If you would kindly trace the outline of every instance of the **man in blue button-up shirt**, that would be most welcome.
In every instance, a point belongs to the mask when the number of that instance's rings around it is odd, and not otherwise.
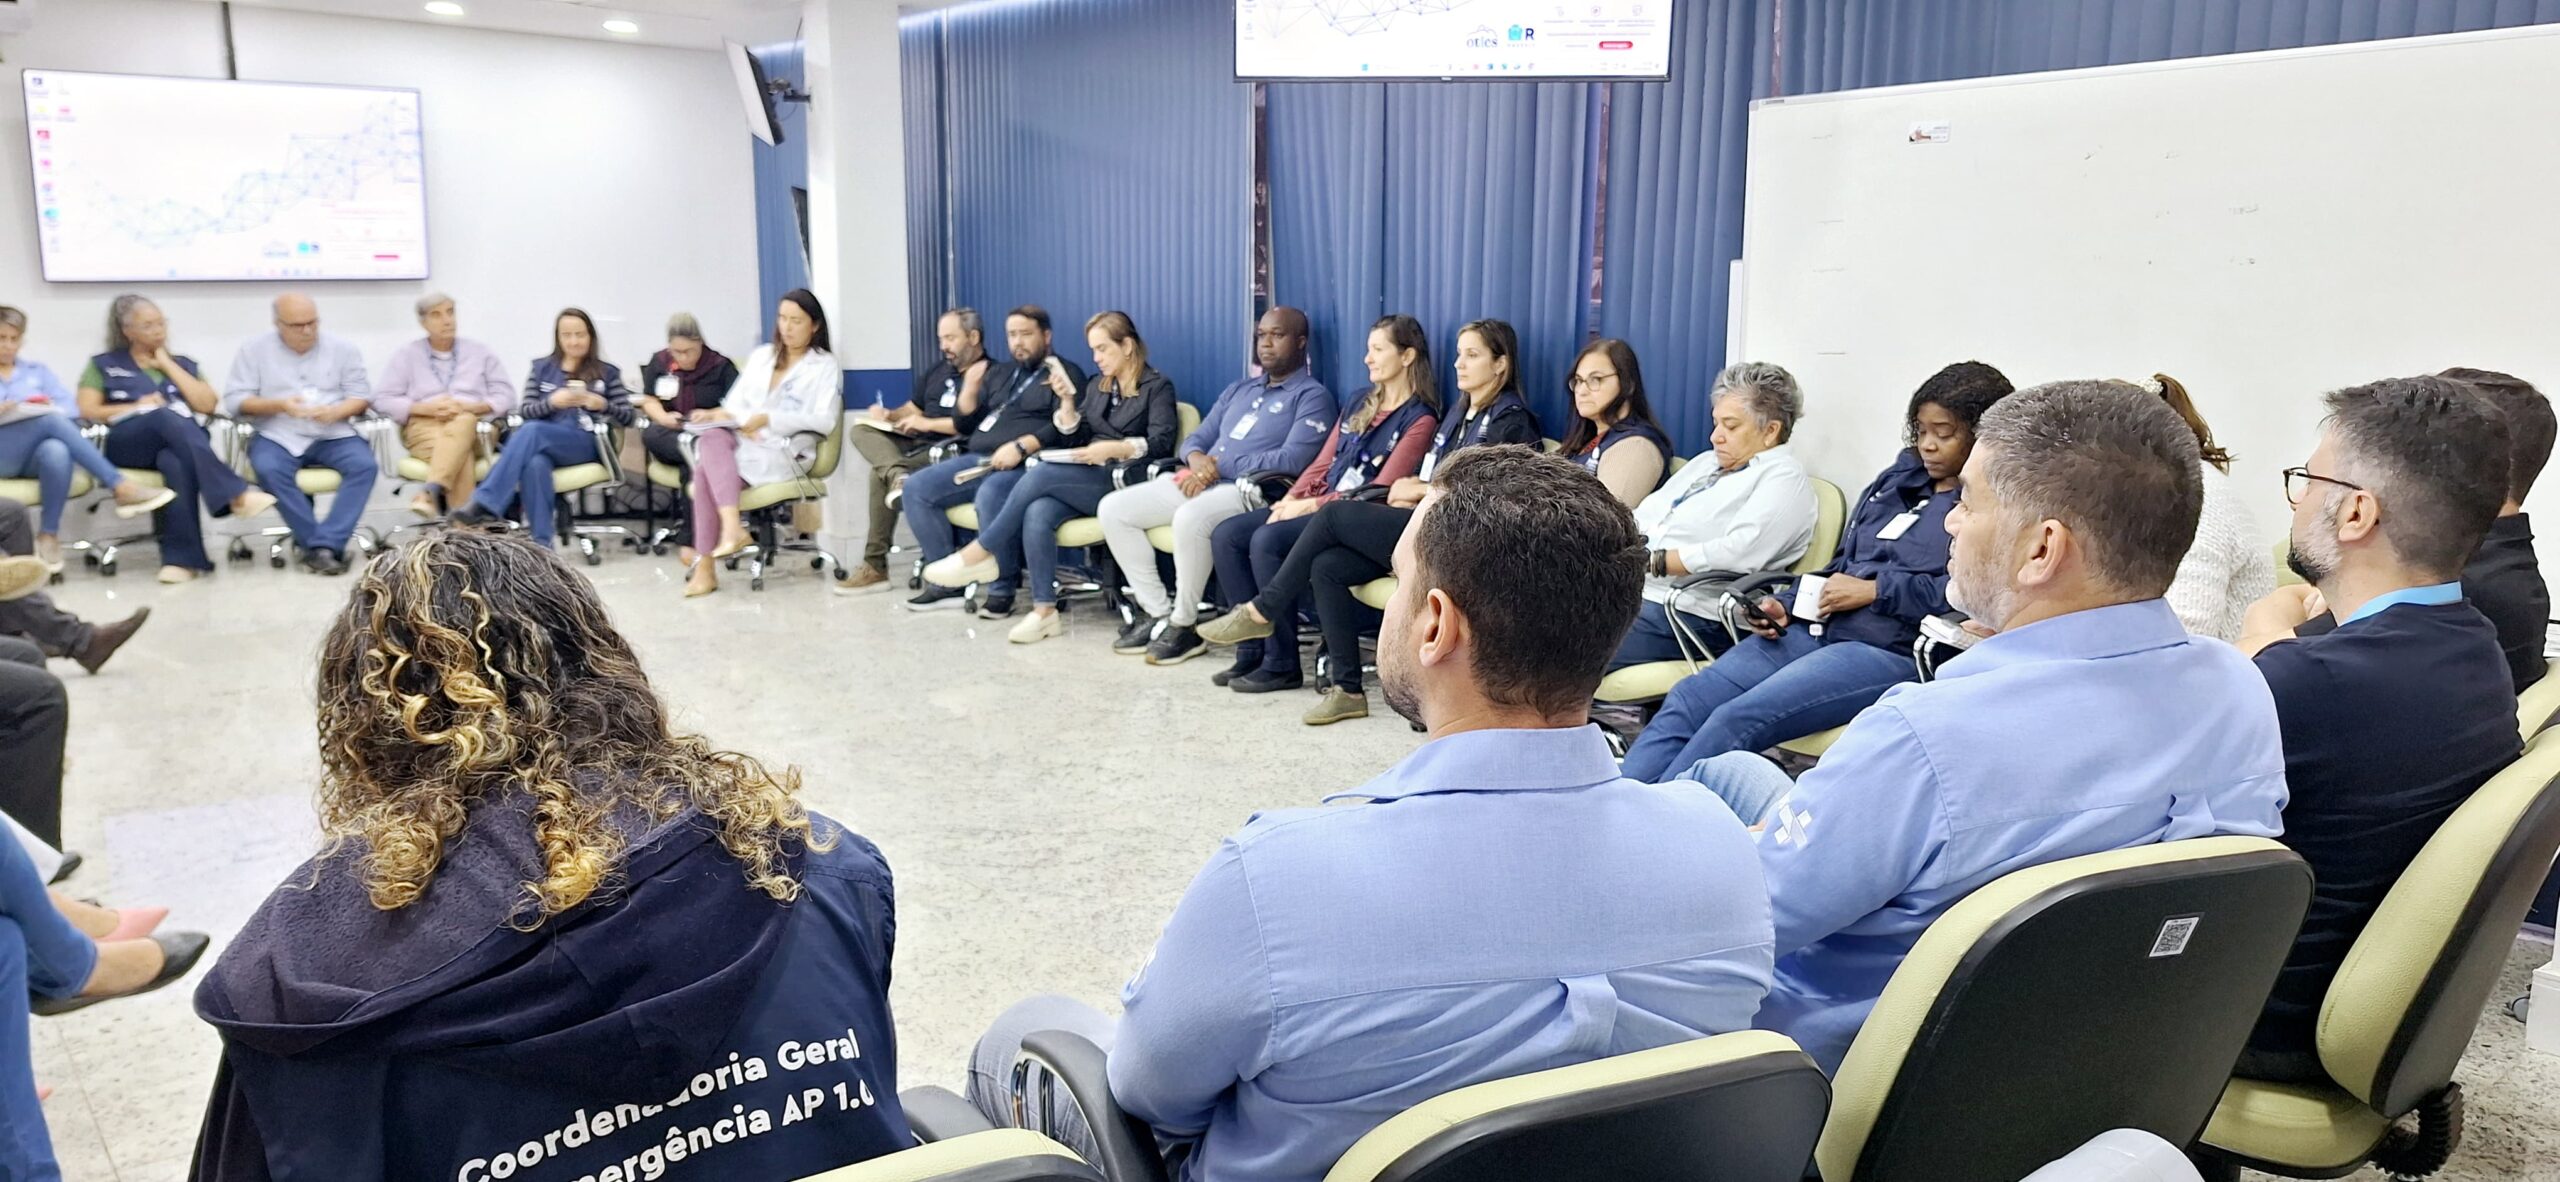
[[[1791,1035],[1827,1070],[1836,1068],[1896,968],[1937,917],[1976,889],[2010,872],[2079,855],[2214,834],[2276,835],[2287,793],[2277,714],[2265,681],[2231,645],[2189,635],[2162,597],[2192,539],[2203,501],[2194,434],[2159,399],[2123,382],[2064,382],[2015,394],[1984,413],[1951,515],[1950,599],[1991,635],[1946,665],[1934,682],[1898,686],[1857,717],[1817,767],[1791,786],[1766,760],[1740,751],[1697,763],[1686,775],[1715,787],[1745,818],[1766,819],[1759,846],[1782,957],[1757,1025]]]
[[[251,466],[303,552],[303,566],[320,574],[342,574],[348,568],[344,554],[361,519],[379,470],[371,448],[352,421],[370,406],[370,382],[360,351],[350,342],[321,334],[317,306],[308,296],[289,292],[273,301],[275,332],[246,340],[236,355],[222,395],[222,412],[249,424],[255,432],[247,450]],[[331,468],[341,480],[327,517],[318,516],[311,497],[300,490],[297,473],[304,468]]]
[[[1392,770],[1318,808],[1261,813],[1221,845],[1179,902],[1148,964],[1125,988],[1119,1024],[1058,998],[1010,1013],[981,1045],[972,1096],[993,1118],[1010,1119],[1009,1070],[1021,1034],[1060,1024],[1108,1041],[1110,1089],[1120,1105],[1183,1149],[1181,1176],[1205,1182],[1316,1182],[1359,1137],[1401,1111],[1455,1088],[1742,1028],[1758,1005],[1772,964],[1770,917],[1749,837],[1727,807],[1710,793],[1620,779],[1586,706],[1641,596],[1643,548],[1631,517],[1598,480],[1568,461],[1509,447],[1466,449],[1443,466],[1393,556],[1400,587],[1384,613],[1378,658],[1387,701],[1429,729],[1431,740]]]
[[[1175,453],[1184,466],[1173,474],[1107,495],[1096,510],[1108,545],[1141,612],[1114,643],[1116,653],[1144,653],[1150,664],[1177,664],[1206,650],[1195,629],[1198,605],[1213,572],[1212,531],[1223,521],[1250,511],[1241,480],[1260,473],[1285,472],[1293,479],[1315,458],[1335,424],[1338,409],[1332,393],[1307,370],[1308,321],[1298,309],[1277,306],[1260,317],[1255,332],[1256,357],[1263,373],[1229,385]],[[1160,526],[1172,527],[1176,586],[1169,599],[1147,531]]]

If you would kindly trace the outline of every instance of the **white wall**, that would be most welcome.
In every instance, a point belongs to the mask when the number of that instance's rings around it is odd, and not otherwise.
[[[428,187],[431,278],[425,281],[313,283],[326,331],[355,340],[373,364],[418,332],[411,304],[427,289],[455,295],[464,333],[488,343],[514,367],[548,350],[551,319],[562,305],[581,305],[596,317],[608,359],[633,370],[661,343],[665,317],[681,309],[696,313],[715,347],[743,356],[759,336],[749,140],[725,63],[712,53],[238,7],[232,10],[240,78],[414,87],[422,92]],[[105,305],[123,285],[43,283],[36,253],[19,68],[223,76],[223,42],[218,6],[193,0],[85,0],[40,5],[29,33],[0,39],[7,93],[0,99],[0,300],[30,314],[29,354],[70,375],[101,346]],[[168,311],[175,346],[220,375],[241,339],[270,329],[268,303],[284,286],[259,283],[135,284]]]
[[[1908,394],[1940,365],[1977,357],[2022,385],[2064,378],[2178,376],[2237,460],[2233,471],[2271,545],[2289,516],[2276,473],[2308,457],[2328,389],[2459,365],[2511,371],[2560,396],[2560,242],[2549,195],[2560,183],[2560,27],[2544,27],[1763,101],[1752,111],[1741,348],[1794,369],[1809,393],[1803,452],[1817,472],[1854,489],[1896,448]],[[2560,510],[2560,470],[2546,474],[2528,506],[2547,522]],[[1913,125],[1946,122],[1947,143],[1908,143]],[[2560,534],[2544,525],[2544,565],[2560,557]]]

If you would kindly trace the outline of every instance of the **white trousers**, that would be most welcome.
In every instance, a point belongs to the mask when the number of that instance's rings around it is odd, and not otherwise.
[[[1185,497],[1173,475],[1108,494],[1096,510],[1108,545],[1134,598],[1147,616],[1168,617],[1175,625],[1190,626],[1197,622],[1198,605],[1214,572],[1211,533],[1221,522],[1246,512],[1243,492],[1231,483],[1218,484],[1193,497]],[[1169,525],[1173,528],[1176,586],[1170,600],[1158,572],[1157,552],[1145,535],[1149,529]]]

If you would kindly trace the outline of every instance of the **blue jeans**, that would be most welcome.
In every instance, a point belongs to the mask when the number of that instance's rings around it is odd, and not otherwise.
[[[1637,618],[1606,667],[1610,671],[1640,664],[1690,659],[1673,631],[1669,608],[1646,600],[1641,605]],[[1702,643],[1707,656],[1719,656],[1733,645],[1732,637],[1722,622],[1683,611],[1680,616],[1694,639]]]
[[[521,502],[524,521],[531,539],[547,549],[555,545],[553,471],[558,467],[600,462],[600,455],[595,435],[574,422],[534,419],[524,422],[506,442],[473,496],[473,505],[493,515],[506,516],[517,502]]]
[[[1028,472],[1024,467],[989,472],[967,485],[955,484],[953,476],[987,462],[984,456],[962,455],[910,472],[903,486],[900,509],[927,562],[943,558],[960,548],[958,529],[946,517],[947,510],[964,503],[974,503],[982,527],[999,517],[1012,491]],[[1012,593],[1015,580],[1002,576],[984,590],[993,597]]]
[[[1695,782],[1722,799],[1746,826],[1762,824],[1772,807],[1792,791],[1793,780],[1775,764],[1753,752],[1730,752],[1691,764],[1671,781]]]
[[[1056,603],[1057,531],[1066,521],[1095,514],[1101,499],[1112,490],[1108,468],[1064,462],[1032,467],[1006,498],[1002,511],[992,520],[982,516],[977,544],[996,558],[1000,578],[990,588],[1013,586],[1026,577],[1034,605],[1052,606]]]
[[[203,545],[202,511],[227,517],[231,503],[247,490],[249,483],[214,452],[207,431],[192,418],[176,411],[156,410],[127,413],[108,427],[104,455],[121,468],[157,469],[176,498],[156,513],[161,563],[204,572],[215,568]]]
[[[17,842],[0,836],[0,996],[67,997],[77,993],[94,971],[98,945],[55,910],[30,856]],[[27,1020],[15,1016],[0,1024],[0,1177],[56,1182],[61,1178],[39,1102],[31,1067],[31,1034]]]
[[[1211,533],[1217,580],[1227,604],[1240,606],[1256,598],[1271,580],[1313,520],[1314,514],[1273,524],[1267,508],[1232,517],[1216,526]],[[1244,642],[1237,646],[1236,668],[1256,667],[1274,675],[1289,676],[1302,674],[1298,633],[1300,605],[1293,600],[1285,609],[1270,614],[1273,632],[1267,639]]]
[[[1917,679],[1910,657],[1855,641],[1824,645],[1803,626],[1794,626],[1773,641],[1753,636],[1672,688],[1661,709],[1630,748],[1622,764],[1622,774],[1641,781],[1658,781],[1699,761],[1730,752],[1750,752],[1843,725],[1895,684]]]
[[[261,487],[277,498],[277,511],[305,552],[325,550],[343,555],[363,514],[379,471],[371,447],[363,438],[351,436],[316,441],[298,458],[281,445],[262,435],[251,439],[248,457]],[[325,520],[316,518],[312,500],[297,487],[296,473],[302,469],[315,467],[335,470],[342,479]]]
[[[39,482],[41,510],[40,533],[56,534],[70,494],[74,467],[87,470],[101,487],[114,488],[125,479],[99,451],[82,437],[76,424],[63,415],[46,413],[0,426],[0,478],[34,478]]]

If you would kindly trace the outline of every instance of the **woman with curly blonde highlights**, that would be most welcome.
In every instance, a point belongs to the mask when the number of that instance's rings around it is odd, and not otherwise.
[[[198,1011],[225,1035],[224,1061],[199,1147],[195,1178],[266,1180],[322,1171],[347,1178],[580,1178],[619,1168],[623,1177],[798,1177],[912,1144],[895,1098],[894,1039],[886,999],[894,934],[892,879],[876,847],[798,803],[798,775],[670,729],[666,709],[587,580],[520,537],[454,530],[430,535],[370,563],[322,645],[318,691],[323,849],[268,899],[199,990]]]

